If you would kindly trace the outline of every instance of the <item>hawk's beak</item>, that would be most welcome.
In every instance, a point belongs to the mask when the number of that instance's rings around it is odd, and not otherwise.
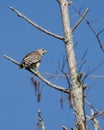
[[[44,53],[47,53],[46,49],[45,51],[44,49]]]

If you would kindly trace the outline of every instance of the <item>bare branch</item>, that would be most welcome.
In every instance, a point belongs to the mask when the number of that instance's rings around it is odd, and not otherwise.
[[[80,8],[79,11],[80,13],[81,11],[85,6],[85,3],[83,3]]]
[[[57,74],[44,73],[44,76],[48,77],[49,79],[54,78],[66,78],[65,74],[59,74],[55,73]],[[103,79],[104,77],[104,75],[99,75],[95,74],[97,75],[93,74],[95,75],[88,75],[89,78],[96,79],[96,78]],[[79,72],[82,72],[80,70],[82,69],[79,69]],[[70,74],[66,73],[68,77],[68,75]],[[83,75],[86,75],[84,72]],[[84,63],[85,63],[85,62],[84,61]],[[82,65],[83,65],[83,64],[82,63]]]
[[[63,130],[68,130],[64,125],[62,126]]]
[[[68,1],[68,4],[69,6],[73,4],[72,1]]]
[[[54,84],[53,84],[43,77],[39,72],[35,72],[34,70],[29,68],[24,68],[27,70],[32,73],[40,79],[46,84],[52,88],[54,88],[55,89],[63,92],[69,94],[70,90],[68,89],[66,89],[60,86],[58,86]],[[4,57],[15,64],[19,66],[20,64],[20,63],[10,57],[6,55],[4,55]]]
[[[104,29],[103,29],[97,33],[96,36],[97,39],[100,47],[104,53],[104,46],[103,46],[99,37],[102,32],[104,32]]]
[[[44,73],[45,76],[51,79],[52,78],[64,78],[67,77],[63,74],[59,74],[55,73],[57,74]],[[67,74],[68,76],[68,73]]]
[[[99,110],[94,107],[89,101],[85,99],[84,101],[89,105],[87,106],[90,106],[94,111],[98,112]]]
[[[102,31],[99,31],[97,35],[99,36],[103,31],[104,33],[104,29],[100,30]]]
[[[104,78],[104,75],[91,75],[87,76],[90,77],[94,79],[99,78]]]
[[[43,118],[41,116],[41,112],[42,111],[38,110],[38,119],[37,126],[37,130],[40,129],[41,126],[42,130],[45,130],[45,127]]]
[[[104,111],[99,110],[94,107],[91,103],[86,100],[84,101],[92,108],[91,111],[91,116],[87,116],[87,121],[91,120],[94,128],[94,130],[102,130],[100,126],[99,125],[99,121],[96,119],[99,117],[104,117]],[[95,113],[94,114],[94,112],[95,112]]]
[[[70,87],[71,86],[70,83],[69,75],[66,71],[65,73],[64,69],[67,61],[68,60],[63,57],[63,61],[62,68],[60,68],[60,71],[64,74],[66,79],[69,86]]]
[[[92,121],[94,129],[94,130],[98,130],[99,126],[99,122],[94,115],[94,112],[92,108],[91,111],[91,115],[93,118],[92,117]]]
[[[80,64],[79,68],[78,72],[79,70],[79,73],[86,62],[85,58],[88,52],[88,50],[87,48],[83,55],[80,61],[79,62],[79,66]]]
[[[104,111],[100,111],[100,110],[97,112],[93,114],[95,115],[91,116],[87,116],[88,120],[87,118],[87,121],[92,120],[95,118],[99,118],[100,117],[104,118]]]
[[[91,30],[94,34],[97,39],[99,45],[102,51],[104,52],[104,46],[103,46],[101,41],[99,37],[99,33],[100,35],[103,31],[104,33],[104,29],[103,29],[99,32],[97,33],[89,21],[85,18],[84,19]],[[72,6],[75,11],[81,16],[83,15],[73,6]]]
[[[43,28],[28,18],[24,15],[14,8],[10,6],[7,6],[8,8],[17,14],[17,16],[18,16],[22,18],[33,26],[45,33],[49,35],[58,39],[63,40],[64,38],[63,37],[53,33]]]
[[[72,26],[72,32],[75,30],[85,17],[89,11],[89,8],[87,8],[83,14],[82,13],[81,17],[74,26],[73,28]]]
[[[6,55],[3,55],[5,58],[19,66],[21,64],[12,58]]]
[[[97,118],[98,117],[102,117],[100,116],[104,117],[104,111],[99,111],[93,115],[96,117]]]
[[[104,60],[101,62],[95,67],[85,75],[82,81],[83,81],[92,73],[96,70],[103,64],[104,64]]]
[[[104,52],[104,48],[99,37],[99,36],[104,30],[104,29],[100,31],[97,33],[90,23],[86,18],[85,20],[89,27],[92,31],[96,37],[100,47],[103,52]]]
[[[56,84],[53,84],[44,78],[41,74],[36,72],[32,69],[29,69],[29,71],[33,73],[33,74],[39,78],[45,83],[49,86],[60,91],[64,92],[65,93],[69,93],[69,89],[64,89],[63,87],[55,85]]]

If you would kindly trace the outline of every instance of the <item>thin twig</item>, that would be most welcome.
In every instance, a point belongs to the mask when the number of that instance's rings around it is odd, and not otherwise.
[[[44,73],[44,76],[48,77],[49,79],[54,78],[64,78],[67,77],[63,74],[59,74],[55,73],[57,74]],[[67,73],[67,75],[68,75],[68,74]]]
[[[100,110],[94,114],[94,117],[97,118],[101,117],[104,118],[104,111],[100,111]],[[93,119],[93,116],[89,117],[91,116],[87,116],[87,121],[88,121]]]
[[[63,74],[64,74],[66,79],[69,86],[70,88],[71,84],[70,86],[70,81],[68,73],[64,71],[65,66],[67,61],[67,60],[66,58],[65,60],[63,56],[63,60],[62,68],[60,69]]]
[[[88,52],[88,50],[87,48],[83,55],[79,63],[80,64],[79,69],[79,73],[86,62],[85,58]]]
[[[92,117],[92,122],[94,129],[94,130],[98,130],[99,126],[99,122],[94,115],[94,112],[92,108],[91,111],[91,115],[93,118]]]
[[[87,76],[90,77],[94,79],[99,78],[104,78],[104,75],[91,75]]]
[[[20,17],[22,18],[33,26],[45,33],[49,35],[58,39],[63,40],[64,39],[63,36],[60,36],[49,31],[43,28],[28,18],[17,10],[11,6],[7,6],[8,8],[14,12]]]
[[[41,74],[36,72],[32,69],[29,69],[29,71],[39,78],[45,83],[49,86],[57,90],[61,91],[65,93],[69,93],[69,89],[64,89],[63,87],[55,85],[56,84],[53,84],[49,81],[44,78]]]
[[[103,29],[97,33],[96,36],[97,39],[100,47],[104,53],[104,47],[101,42],[100,38],[99,38],[101,33],[104,32],[104,29]]]
[[[68,130],[64,125],[62,126],[63,130]]]
[[[100,35],[103,31],[104,33],[104,29],[103,29],[97,33],[91,24],[92,23],[88,21],[87,18],[84,18],[84,19],[91,30],[94,34],[97,40],[100,47],[103,52],[104,52],[104,46],[103,46],[101,41],[99,37],[99,33]],[[81,16],[83,15],[72,5],[73,9]]]
[[[68,1],[68,4],[69,6],[73,4],[72,1]]]
[[[104,28],[100,31],[99,31],[97,35],[99,36],[103,31],[104,33]]]
[[[92,73],[96,70],[103,64],[104,64],[104,60],[101,62],[94,68],[85,75],[82,81],[83,81]]]
[[[87,48],[84,53],[82,57],[80,62],[84,61],[86,56],[88,52],[88,48]]]
[[[67,89],[66,89],[60,86],[58,86],[54,84],[53,84],[42,76],[39,72],[35,72],[34,70],[29,68],[24,68],[27,70],[32,73],[40,79],[46,84],[52,88],[54,88],[55,89],[63,92],[69,94],[69,91],[71,90]],[[19,66],[21,64],[12,58],[6,55],[4,55],[4,57],[15,64]]]
[[[38,111],[38,119],[37,126],[37,130],[40,128],[43,130],[45,130],[45,126],[44,121],[41,115],[41,111],[39,109]]]
[[[99,110],[94,107],[89,101],[85,99],[85,101],[84,99],[85,103],[89,104],[87,105],[90,106],[94,111],[98,112]]]
[[[79,11],[80,13],[81,11],[85,6],[85,3],[83,3],[80,8]]]
[[[72,32],[75,30],[85,17],[89,11],[89,8],[87,8],[83,14],[82,13],[81,17],[74,26],[73,28],[72,26]]]
[[[45,73],[44,75],[52,77],[50,78],[56,77],[65,78],[67,76],[64,74],[57,74],[55,75],[53,74]],[[12,58],[6,55],[4,55],[4,57],[14,63],[19,66],[21,64]],[[96,78],[104,78],[104,75],[88,75],[87,73],[87,77]],[[68,74],[67,73],[67,75],[68,75]]]

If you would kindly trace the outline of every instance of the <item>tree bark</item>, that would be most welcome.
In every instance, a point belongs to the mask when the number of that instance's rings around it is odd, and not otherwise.
[[[73,45],[72,30],[70,25],[70,21],[68,8],[69,4],[68,0],[57,0],[60,6],[60,8],[62,19],[64,35],[64,40],[66,52],[67,59],[68,63],[68,67],[70,75],[71,92],[69,94],[71,102],[71,104],[75,112],[76,122],[76,126],[77,130],[87,130],[86,121],[86,119],[84,107],[84,91],[83,84],[82,84],[80,79],[78,77],[76,61],[74,49]]]

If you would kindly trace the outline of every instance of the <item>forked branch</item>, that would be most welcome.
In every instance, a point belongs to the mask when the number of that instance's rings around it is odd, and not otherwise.
[[[95,36],[101,49],[103,52],[104,54],[104,47],[102,43],[100,38],[100,34],[104,32],[104,29],[103,29],[98,32],[96,32],[96,31],[93,26],[92,26],[90,21],[86,18],[84,18],[84,19],[91,30]],[[81,12],[77,10],[74,6],[72,6],[75,11],[81,16],[82,16]]]
[[[7,6],[8,8],[17,14],[17,16],[21,17],[22,18],[33,26],[45,33],[49,35],[58,39],[63,40],[63,37],[53,33],[43,28],[28,18],[20,12],[14,8],[10,6]]]
[[[69,94],[69,89],[66,89],[60,86],[58,86],[54,84],[53,84],[42,76],[39,72],[35,72],[33,69],[27,68],[25,69],[27,70],[36,76],[40,79],[46,84],[50,87],[65,93]],[[6,55],[4,55],[4,57],[15,64],[19,66],[21,64],[12,58]]]

